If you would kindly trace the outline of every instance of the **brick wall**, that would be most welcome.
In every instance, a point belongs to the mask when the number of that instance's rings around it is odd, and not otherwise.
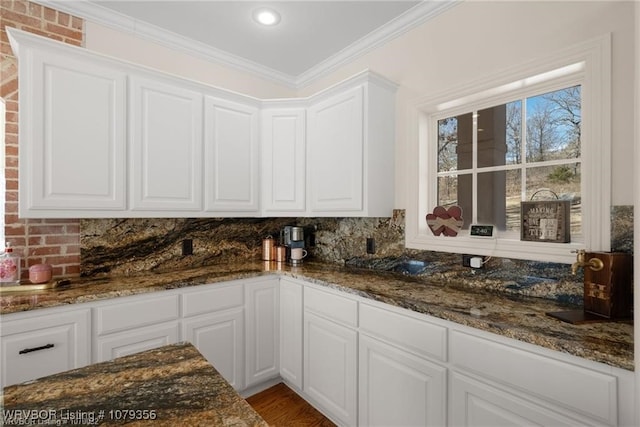
[[[83,45],[83,20],[41,5],[23,0],[0,0],[0,76],[1,80],[0,93],[6,104],[5,145],[5,177],[6,181],[5,200],[5,238],[22,257],[22,276],[24,280],[28,275],[28,267],[38,263],[48,263],[54,267],[53,274],[57,277],[61,276],[78,275],[80,271],[80,239],[79,220],[25,219],[18,219],[18,65],[10,46],[5,29],[7,27],[13,27],[78,46]]]

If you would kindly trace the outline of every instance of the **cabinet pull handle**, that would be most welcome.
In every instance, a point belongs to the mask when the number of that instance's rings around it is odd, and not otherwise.
[[[27,348],[20,351],[19,350],[19,354],[26,354],[28,353],[46,349],[53,348],[54,346],[54,344],[47,344],[39,347],[29,348]]]

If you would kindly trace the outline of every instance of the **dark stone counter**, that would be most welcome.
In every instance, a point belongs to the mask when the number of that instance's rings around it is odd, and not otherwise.
[[[269,426],[237,393],[191,344],[175,344],[45,377],[18,385],[9,386],[4,389],[3,425],[100,425],[207,426]]]
[[[375,300],[533,344],[628,370],[634,370],[633,339],[633,325],[629,322],[609,322],[572,325],[549,317],[545,313],[579,308],[550,300],[476,288],[471,284],[446,281],[437,276],[408,276],[396,273],[341,266],[334,264],[309,262],[300,267],[294,267],[259,261],[247,261],[160,273],[155,272],[132,276],[97,279],[78,279],[66,288],[25,294],[0,294],[0,314],[4,314],[41,308],[108,299],[118,297],[273,274],[279,274],[301,279],[370,299]]]

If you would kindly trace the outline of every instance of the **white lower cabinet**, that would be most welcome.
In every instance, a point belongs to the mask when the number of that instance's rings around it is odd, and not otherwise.
[[[357,333],[356,327],[357,302],[329,292],[320,291],[305,286],[304,299],[304,370],[303,389],[306,396],[322,410],[325,415],[340,425],[356,426],[357,422]],[[354,319],[351,325],[350,319]]]
[[[574,364],[562,356],[556,357],[543,349],[525,350],[525,346],[517,342],[511,345],[502,338],[485,337],[480,332],[470,331],[450,330],[451,391],[449,403],[451,425],[458,426],[508,425],[513,426],[537,424],[545,426],[566,425],[602,425],[613,426],[620,425],[618,390],[623,386],[624,378],[612,374],[613,370],[609,368],[605,370],[596,369],[595,363],[578,360]]]
[[[291,385],[299,391],[303,389],[303,285],[283,277],[280,282],[280,375],[287,383]]]
[[[499,389],[486,383],[454,371],[450,377],[451,388],[450,399],[450,426],[463,426],[467,427],[478,426],[512,427],[525,426],[556,426],[599,425],[597,424],[587,424],[567,417],[559,413],[535,404],[513,392]]]
[[[193,344],[227,381],[238,391],[244,389],[245,348],[244,343],[245,317],[244,304],[243,283],[239,281],[226,284],[217,284],[207,285],[184,291],[182,298],[183,319],[182,324],[183,339]]]
[[[94,360],[96,362],[106,361],[159,347],[179,342],[180,330],[179,321],[170,322],[141,328],[137,328],[132,330],[108,335],[104,337],[98,337],[94,346],[95,351]]]
[[[255,390],[280,376],[315,407],[340,426],[530,426],[633,426],[637,395],[634,373],[561,353],[303,281],[282,276],[232,281],[82,304],[71,309],[60,307],[3,315],[0,322],[1,372],[0,380],[2,387],[180,341],[191,342],[237,391]]]
[[[96,304],[93,308],[93,363],[100,362],[169,344],[175,343],[180,340],[179,325],[180,314],[179,303],[179,295],[171,293],[151,295],[140,295],[113,299],[105,302]]]
[[[3,316],[0,322],[1,360],[0,387],[11,385],[80,367],[87,365],[91,362],[90,331],[91,318],[89,309],[82,309],[69,311],[43,309],[38,311],[12,314]]]
[[[220,312],[183,319],[183,332],[184,340],[193,344],[228,382],[237,390],[244,389],[243,372],[244,365],[243,361],[244,355],[243,335],[244,323],[244,308],[236,308]]]
[[[447,330],[443,325],[427,322],[424,317],[408,310],[391,307],[380,304],[375,305],[360,302],[359,309],[359,423],[364,426],[446,426],[446,392],[447,388],[446,343]]]
[[[245,370],[246,388],[259,384],[267,380],[278,377],[279,373],[279,304],[278,279],[267,279],[256,282],[252,281],[245,284],[246,318],[246,359]]]
[[[433,363],[371,337],[360,334],[359,339],[359,423],[363,426],[443,426],[446,422],[446,368]]]

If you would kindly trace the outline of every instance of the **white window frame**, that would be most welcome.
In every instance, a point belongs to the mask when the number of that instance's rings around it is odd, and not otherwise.
[[[576,250],[609,251],[611,243],[610,233],[611,183],[611,35],[607,34],[596,39],[581,43],[548,56],[478,80],[422,97],[415,102],[410,115],[408,142],[410,178],[407,201],[405,244],[407,248],[562,263],[574,263]],[[434,236],[428,228],[425,217],[437,204],[437,140],[431,137],[437,133],[433,129],[436,118],[498,105],[513,98],[575,85],[582,85],[581,195],[582,199],[582,237],[569,243],[532,242],[511,238],[479,239],[468,236],[468,230],[464,230],[456,237]]]

